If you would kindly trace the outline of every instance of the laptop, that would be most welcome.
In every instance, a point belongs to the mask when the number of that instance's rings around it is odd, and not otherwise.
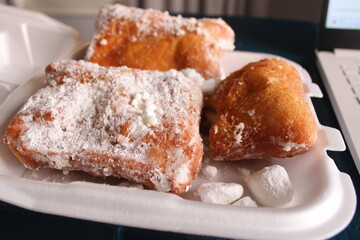
[[[358,170],[360,173],[360,75],[360,0],[325,0],[319,33],[316,53],[317,57],[317,64],[324,83],[325,88],[328,94],[338,120],[345,139]]]

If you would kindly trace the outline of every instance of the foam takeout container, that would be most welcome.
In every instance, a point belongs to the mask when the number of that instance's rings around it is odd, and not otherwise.
[[[0,5],[0,63],[0,105],[7,95],[20,84],[30,79],[35,75],[43,73],[43,67],[56,59],[67,56],[73,48],[81,43],[79,39],[79,34],[73,29],[43,14],[20,9],[3,5]]]
[[[4,143],[0,142],[0,200],[28,209],[40,212],[127,226],[165,231],[232,238],[255,239],[318,239],[329,238],[344,229],[352,219],[356,206],[356,196],[350,177],[338,170],[333,160],[327,154],[327,150],[340,151],[346,148],[339,131],[322,125],[317,120],[318,138],[314,146],[306,153],[287,159],[275,159],[249,160],[227,163],[209,161],[206,139],[203,166],[210,165],[218,167],[218,174],[210,180],[200,173],[188,192],[178,195],[137,188],[121,179],[93,177],[79,172],[65,174],[59,171],[43,169],[35,171],[24,168]],[[82,59],[88,45],[80,42],[78,36],[74,30],[42,14],[20,10],[0,5],[0,14],[9,18],[0,20],[0,40],[0,52],[6,52],[0,58],[0,100],[7,98],[0,107],[0,135],[3,136],[7,125],[12,117],[22,105],[41,85],[44,77],[43,72],[44,67],[53,61],[61,59]],[[237,171],[239,167],[254,172],[264,167],[277,164],[284,167],[288,173],[294,187],[294,196],[290,203],[280,208],[258,207],[253,208],[202,203],[195,193],[199,184],[210,181],[233,182],[243,184],[245,188],[245,195],[251,195],[244,183],[244,177]],[[273,55],[258,53],[234,51],[225,55],[223,62],[226,75],[237,70],[249,62],[269,57],[279,57]],[[290,61],[301,73],[304,84],[306,98],[315,114],[310,97],[322,97],[322,93],[316,84],[312,83],[310,76],[300,65]]]

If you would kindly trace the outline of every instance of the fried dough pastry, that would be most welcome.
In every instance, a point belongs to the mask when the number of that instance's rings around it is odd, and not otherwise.
[[[124,67],[100,67],[99,65],[81,60],[52,63],[47,67],[45,85],[32,96],[12,119],[7,129],[4,141],[23,164],[30,169],[49,168],[64,170],[81,170],[97,176],[112,176],[125,178],[144,185],[151,189],[178,194],[187,190],[199,170],[203,152],[202,140],[199,133],[199,124],[202,105],[202,93],[199,85],[204,79],[192,69],[179,71],[171,70],[165,72],[137,70]]]
[[[305,151],[313,145],[317,137],[316,121],[303,94],[303,87],[301,78],[297,70],[287,62],[275,59],[265,59],[248,65],[233,73],[220,83],[215,91],[208,101],[207,106],[215,111],[216,119],[212,125],[209,133],[211,154],[214,160],[232,161],[233,160],[262,158],[269,157],[277,157],[281,158],[290,157]]]
[[[187,68],[192,68],[197,71],[206,79],[223,77],[223,72],[220,61],[224,51],[230,50],[234,50],[234,31],[221,19],[214,19],[204,18],[198,20],[194,18],[184,18],[181,16],[171,16],[166,12],[150,9],[144,9],[129,7],[117,4],[102,6],[97,18],[95,34],[87,51],[85,59],[103,66],[126,66],[139,69],[165,71],[171,69],[175,69],[179,70]]]

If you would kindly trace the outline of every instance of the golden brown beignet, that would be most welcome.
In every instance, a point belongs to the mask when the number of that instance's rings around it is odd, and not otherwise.
[[[103,66],[126,66],[139,69],[164,71],[171,69],[175,69],[179,70],[187,68],[192,68],[196,70],[206,79],[223,77],[222,67],[220,61],[225,50],[233,50],[234,46],[234,31],[221,19],[206,19],[184,18],[180,16],[170,16],[167,12],[163,12],[151,9],[146,10],[132,7],[128,7],[118,4],[113,5],[105,5],[100,11],[97,19],[96,28],[96,32],[87,51],[85,59]]]
[[[233,73],[220,83],[215,91],[208,101],[208,107],[215,111],[216,119],[210,129],[210,146],[211,154],[214,159],[227,161],[245,159],[271,157],[290,157],[303,152],[312,146],[317,137],[317,131],[316,122],[308,104],[305,99],[303,93],[302,81],[297,70],[287,62],[275,59],[265,59],[247,65],[240,70]]]
[[[199,124],[202,105],[202,92],[198,81],[203,81],[202,76],[190,69],[180,71],[172,70],[164,72],[136,70],[125,67],[109,68],[99,66],[93,63],[80,61],[55,62],[47,67],[45,86],[36,92],[25,104],[12,120],[8,126],[4,140],[19,159],[26,167],[36,169],[44,167],[65,170],[81,170],[97,176],[109,176],[122,177],[145,185],[152,189],[168,192],[179,193],[186,191],[199,170],[203,152],[202,140],[199,133]]]

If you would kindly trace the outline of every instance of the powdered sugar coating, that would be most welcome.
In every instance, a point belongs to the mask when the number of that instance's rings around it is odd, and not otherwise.
[[[45,86],[39,90],[27,101],[18,114],[24,125],[20,141],[24,149],[31,149],[35,154],[36,161],[41,162],[52,168],[73,170],[85,166],[84,170],[93,174],[102,176],[119,175],[129,178],[134,181],[144,183],[141,177],[145,171],[156,190],[167,191],[185,184],[187,186],[192,179],[190,175],[193,161],[200,161],[201,157],[197,160],[193,154],[192,148],[202,148],[201,139],[199,133],[199,124],[202,101],[201,86],[203,79],[198,73],[190,69],[179,71],[172,70],[165,72],[136,70],[125,67],[113,68],[100,67],[96,64],[83,61],[65,61],[51,64],[46,77]],[[167,137],[176,142],[175,146],[169,145],[164,154],[169,160],[165,167],[152,155],[156,150],[161,151],[160,147],[156,146],[157,140]],[[148,169],[132,169],[130,173],[115,172],[115,168],[119,167],[117,159],[130,159],[148,167]],[[100,160],[87,166],[89,158],[93,153],[107,155],[106,160]],[[185,131],[192,139],[186,139],[181,135]],[[155,117],[156,121],[148,122],[147,116]],[[187,145],[190,150],[186,153],[182,145]],[[169,132],[168,136],[162,136],[164,131]],[[74,163],[73,159],[77,159],[78,163]],[[138,101],[135,105],[134,99]]]

